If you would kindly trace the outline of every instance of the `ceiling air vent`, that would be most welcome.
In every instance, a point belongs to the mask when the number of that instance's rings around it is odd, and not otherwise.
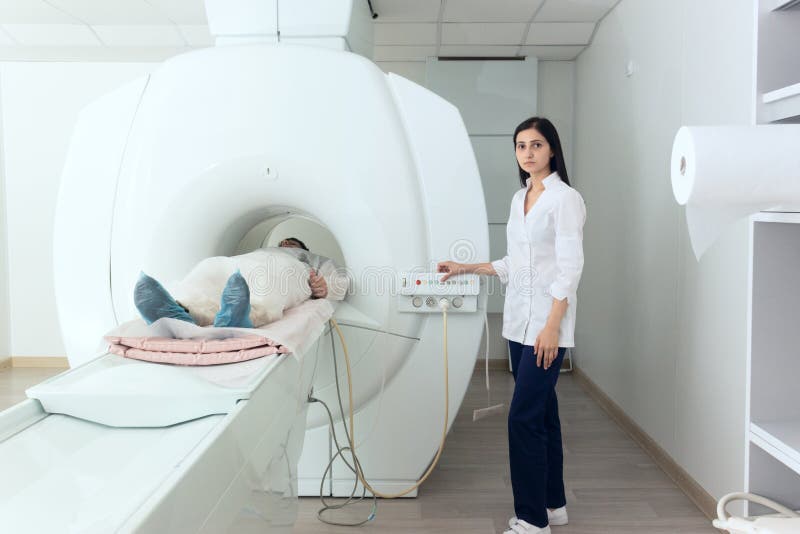
[[[524,61],[527,56],[439,56],[436,58],[440,61]],[[796,1],[800,2],[800,0]]]

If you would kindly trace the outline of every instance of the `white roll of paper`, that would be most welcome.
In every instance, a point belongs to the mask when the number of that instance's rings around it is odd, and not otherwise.
[[[784,125],[681,127],[675,136],[671,160],[671,181],[674,195],[679,204],[686,205],[686,217],[693,249],[698,260],[727,226],[740,219],[763,210],[778,209],[789,211],[800,211],[800,125]]]

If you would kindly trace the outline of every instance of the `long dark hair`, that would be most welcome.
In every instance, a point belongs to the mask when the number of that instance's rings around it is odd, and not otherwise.
[[[570,185],[560,140],[557,130],[549,119],[542,117],[531,117],[519,124],[515,129],[513,138],[515,150],[516,148],[517,137],[520,132],[532,128],[542,134],[548,143],[554,155],[550,162],[550,167],[552,172],[557,172],[562,181],[568,185]],[[518,165],[521,186],[526,188],[526,181],[531,175]]]

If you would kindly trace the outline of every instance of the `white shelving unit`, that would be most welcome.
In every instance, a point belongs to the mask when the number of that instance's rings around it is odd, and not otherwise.
[[[784,122],[800,122],[800,44],[800,3],[796,0],[760,0],[758,4],[757,31],[757,72],[756,81],[758,98],[757,115],[759,123]]]
[[[763,212],[751,217],[748,322],[747,401],[747,441],[745,467],[746,491],[762,495],[800,510],[800,213]],[[765,511],[754,507],[748,513],[756,515]]]
[[[800,422],[788,420],[790,421],[770,421],[759,424],[751,422],[750,426],[751,442],[781,461],[785,465],[800,475]]]
[[[748,303],[745,477],[745,490],[768,497],[795,509],[800,509],[800,214],[796,210],[764,212],[751,216]],[[758,124],[783,123],[800,123],[800,0],[757,0],[755,81],[756,87],[755,117]],[[770,511],[751,504],[746,514],[758,515]]]
[[[800,214],[796,209],[767,211],[751,216],[748,290],[745,479],[745,491],[765,496],[792,508],[800,510]],[[783,123],[800,123],[800,0],[757,0],[755,81],[756,87],[755,117],[758,124]],[[750,503],[744,513],[759,516],[772,511]]]
[[[798,117],[800,117],[800,83],[790,86],[766,93],[762,94],[762,107],[760,116],[763,122],[797,122]]]

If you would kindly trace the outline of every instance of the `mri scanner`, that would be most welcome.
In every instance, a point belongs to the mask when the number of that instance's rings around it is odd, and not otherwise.
[[[457,109],[431,92],[347,50],[365,7],[347,0],[258,2],[207,0],[208,21],[218,45],[171,58],[146,77],[131,82],[87,106],[78,119],[65,166],[57,207],[54,256],[58,311],[71,369],[28,391],[28,400],[0,414],[0,532],[289,532],[296,516],[297,495],[318,495],[324,470],[335,453],[327,416],[319,405],[307,403],[309,394],[337,407],[333,360],[342,350],[323,318],[310,326],[311,334],[288,355],[204,368],[170,366],[125,359],[97,349],[103,334],[137,317],[131,291],[141,270],[161,280],[178,280],[204,257],[242,253],[296,234],[315,251],[335,259],[351,274],[351,289],[344,303],[330,303],[351,353],[356,452],[373,489],[391,493],[415,484],[437,452],[444,422],[444,379],[449,379],[449,427],[465,394],[481,337],[487,294],[437,287],[435,277],[420,275],[431,295],[466,298],[472,306],[450,307],[448,377],[442,370],[443,321],[437,307],[415,293],[415,273],[431,271],[438,260],[488,261],[488,235],[482,187],[467,132]],[[322,487],[326,495],[350,495],[355,480],[340,460]]]

